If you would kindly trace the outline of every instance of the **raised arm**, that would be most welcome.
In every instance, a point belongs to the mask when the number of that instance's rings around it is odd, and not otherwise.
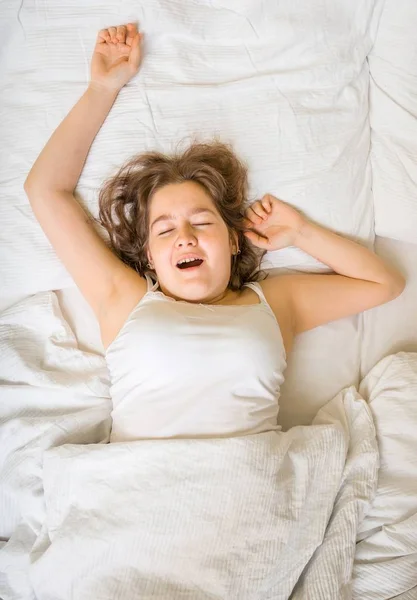
[[[374,253],[361,245],[308,221],[292,207],[268,194],[260,201],[255,203],[247,212],[248,225],[252,230],[245,235],[256,245],[265,249],[275,250],[290,245],[296,246],[332,268],[338,274],[299,274],[283,275],[264,280],[265,292],[273,305],[279,303],[281,310],[286,310],[294,335],[334,320],[361,312],[394,299],[404,290],[405,282],[403,276]]]
[[[34,164],[24,184],[24,188],[35,215],[47,237],[79,288],[99,318],[113,292],[119,273],[125,272],[127,268],[106,245],[94,229],[87,214],[76,200],[73,194],[92,143],[117,97],[120,90],[138,71],[140,60],[140,36],[135,25],[112,27],[99,32],[91,64],[91,81],[83,95],[55,131]]]

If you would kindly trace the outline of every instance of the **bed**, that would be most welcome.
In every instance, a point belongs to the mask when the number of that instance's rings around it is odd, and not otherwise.
[[[1,0],[1,30],[0,271],[0,597],[5,600],[116,598],[196,598],[417,599],[417,169],[417,5],[411,0],[344,0],[300,1],[150,0],[140,5],[135,2]],[[280,442],[265,436],[229,445],[214,440],[212,446],[182,446],[106,445],[111,427],[109,381],[99,331],[92,312],[44,236],[23,191],[23,181],[45,142],[86,88],[95,36],[100,28],[136,20],[145,32],[145,58],[139,74],[123,89],[91,149],[76,191],[79,202],[97,217],[97,190],[127,157],[149,148],[168,152],[196,135],[205,140],[216,134],[232,144],[249,166],[250,201],[269,191],[300,209],[310,218],[369,247],[398,267],[408,281],[402,296],[383,306],[300,335],[289,360],[280,401]],[[209,546],[215,530],[208,528],[200,531],[216,560],[205,566],[193,563],[189,548],[186,562],[176,562],[149,524],[148,505],[154,489],[140,487],[158,465],[160,489],[176,490],[176,506],[187,506],[187,490],[175,487],[175,475],[194,466],[180,459],[191,449],[202,462],[209,448],[217,458],[209,481],[227,481],[232,491],[224,522],[237,513],[247,528],[237,535],[231,528],[221,548]],[[295,248],[267,254],[263,266],[272,272],[296,271],[325,272],[329,269]],[[243,463],[254,494],[270,488],[284,508],[281,514],[254,500],[251,514],[239,513],[240,484],[235,467]],[[255,533],[260,570],[246,573],[247,541]],[[219,514],[220,490],[214,505],[195,504],[195,518]],[[159,534],[184,546],[190,538],[167,526]],[[122,490],[141,510],[124,512],[116,507]],[[109,511],[123,524],[118,549],[109,550],[115,532]],[[150,542],[146,552],[136,553],[138,541],[128,537],[134,527]],[[170,514],[173,499],[162,494],[159,515]],[[248,457],[254,447],[263,467],[264,480]],[[124,481],[105,465],[125,464]],[[178,512],[173,520],[185,530],[187,513]],[[93,504],[94,491],[104,487],[110,491]],[[175,470],[164,469],[170,455],[178,458]],[[146,557],[162,555],[161,571]],[[315,515],[316,525],[307,536],[308,515]],[[234,564],[227,563],[231,546],[236,550]],[[193,577],[202,583],[198,592],[190,585]],[[297,496],[300,486],[312,494]]]

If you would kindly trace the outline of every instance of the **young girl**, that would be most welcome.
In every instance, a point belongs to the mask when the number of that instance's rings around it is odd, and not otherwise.
[[[194,143],[183,153],[168,156],[152,151],[133,157],[101,189],[99,219],[110,235],[112,249],[107,248],[73,194],[91,144],[123,86],[139,71],[142,35],[132,23],[99,31],[91,66],[91,81],[85,93],[54,133],[32,167],[24,187],[39,223],[98,319],[111,379],[111,394],[113,402],[111,441],[151,438],[243,435],[276,429],[279,392],[294,336],[316,326],[378,306],[397,297],[406,285],[402,276],[369,250],[306,220],[298,211],[269,194],[246,208],[247,184],[246,169],[229,146],[220,142]],[[329,266],[336,274],[303,274],[272,276],[261,280],[259,266],[263,251],[280,249],[290,245],[300,248]]]

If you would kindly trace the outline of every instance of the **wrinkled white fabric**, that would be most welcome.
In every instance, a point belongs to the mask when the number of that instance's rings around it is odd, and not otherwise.
[[[372,153],[377,229],[387,235],[415,241],[415,167],[412,160],[415,137],[413,59],[415,2],[365,1],[359,5],[343,0],[280,2],[245,0],[208,2],[149,0],[145,10],[134,2],[124,2],[122,13],[111,0],[98,4],[79,0],[69,3],[3,0],[0,23],[2,42],[0,107],[7,118],[1,119],[0,184],[2,192],[0,250],[1,307],[35,292],[74,285],[35,220],[23,190],[23,180],[46,141],[85,89],[96,30],[123,20],[137,20],[146,33],[145,60],[140,75],[123,90],[92,147],[76,195],[95,214],[100,183],[127,158],[146,148],[170,151],[180,137],[197,132],[205,139],[215,132],[230,142],[248,162],[251,198],[269,191],[290,202],[324,225],[371,243],[373,234],[368,91],[369,76],[366,58],[377,39],[369,64],[373,78],[370,95],[374,143]],[[92,444],[105,440],[111,420],[104,358],[81,350],[60,314],[53,292],[25,299],[16,313],[7,312],[1,337],[0,522],[4,538],[11,537],[0,553],[0,596],[6,600],[34,600],[33,590],[27,578],[29,554],[44,519],[42,456],[44,449],[65,443]],[[286,423],[309,422],[319,406],[348,383],[359,382],[361,326],[353,317],[301,335],[287,372]],[[305,255],[291,248],[266,255],[265,264],[312,270],[323,267]],[[374,538],[387,544],[373,547],[362,564],[387,555],[390,530]],[[402,346],[379,348],[378,357],[414,343],[412,327]],[[379,592],[400,579],[380,574]],[[400,600],[416,600],[415,586],[397,596]],[[386,332],[387,319],[381,318],[374,329]],[[387,305],[398,314],[397,300]],[[381,7],[384,13],[377,36]],[[413,252],[400,248],[402,257]],[[365,372],[376,363],[370,358]],[[381,339],[371,335],[374,346]],[[407,531],[394,525],[395,533]]]
[[[62,315],[56,296],[52,291],[31,295],[0,314],[0,536],[8,540],[0,552],[0,599],[5,600],[33,600],[33,591],[28,579],[29,554],[45,519],[42,462],[44,450],[64,443],[85,444],[109,441],[111,404],[109,394],[108,373],[103,356],[79,350],[76,338]]]
[[[375,40],[383,0],[361,0],[360,7],[348,0],[325,0],[318,4],[305,0],[215,0],[180,0],[146,0],[146,7],[135,0],[125,0],[120,11],[112,0],[59,2],[2,0],[1,20],[0,107],[6,118],[1,119],[0,180],[3,200],[0,204],[1,242],[0,280],[11,295],[63,288],[74,283],[40,228],[23,190],[24,179],[49,137],[86,89],[92,52],[99,29],[135,20],[144,32],[144,56],[140,72],[121,92],[92,147],[76,190],[78,199],[97,216],[97,192],[103,181],[117,170],[124,160],[144,150],[173,151],[178,141],[196,136],[205,141],[214,135],[231,144],[249,166],[250,198],[255,198],[269,191],[299,208],[313,219],[339,232],[371,243],[373,238],[373,214],[369,155],[370,137],[368,114],[369,73],[366,58]],[[317,267],[317,261],[292,248],[268,255],[273,264]]]
[[[376,489],[378,458],[374,427],[366,404],[352,387],[339,394],[318,416],[313,427],[297,427],[286,433],[272,432],[225,439],[169,440],[151,440],[103,445],[65,445],[45,452],[44,469],[46,525],[31,554],[31,579],[37,600],[142,599],[178,599],[283,600],[292,597],[306,600],[348,598],[357,527]]]
[[[368,58],[370,74],[370,119],[372,143],[370,156],[372,167],[372,184],[375,212],[375,231],[377,235],[395,239],[405,242],[417,243],[417,143],[417,3],[413,0],[385,0],[375,43]]]
[[[417,598],[417,390],[417,353],[400,352],[384,358],[371,370],[361,383],[360,393],[368,402],[374,420],[381,457],[377,493],[370,510],[360,527],[354,570],[354,599],[387,600],[393,598],[407,598],[407,592],[413,600]]]

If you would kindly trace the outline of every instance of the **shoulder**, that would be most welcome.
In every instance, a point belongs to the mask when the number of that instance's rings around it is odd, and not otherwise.
[[[268,275],[266,279],[258,282],[264,294],[265,298],[276,318],[280,328],[286,350],[287,356],[292,346],[294,337],[293,312],[291,302],[290,287],[291,275],[284,274],[278,275]]]
[[[268,302],[272,307],[277,305],[281,306],[287,304],[289,299],[289,286],[291,275],[281,274],[270,275],[268,274],[266,278],[258,282]]]

